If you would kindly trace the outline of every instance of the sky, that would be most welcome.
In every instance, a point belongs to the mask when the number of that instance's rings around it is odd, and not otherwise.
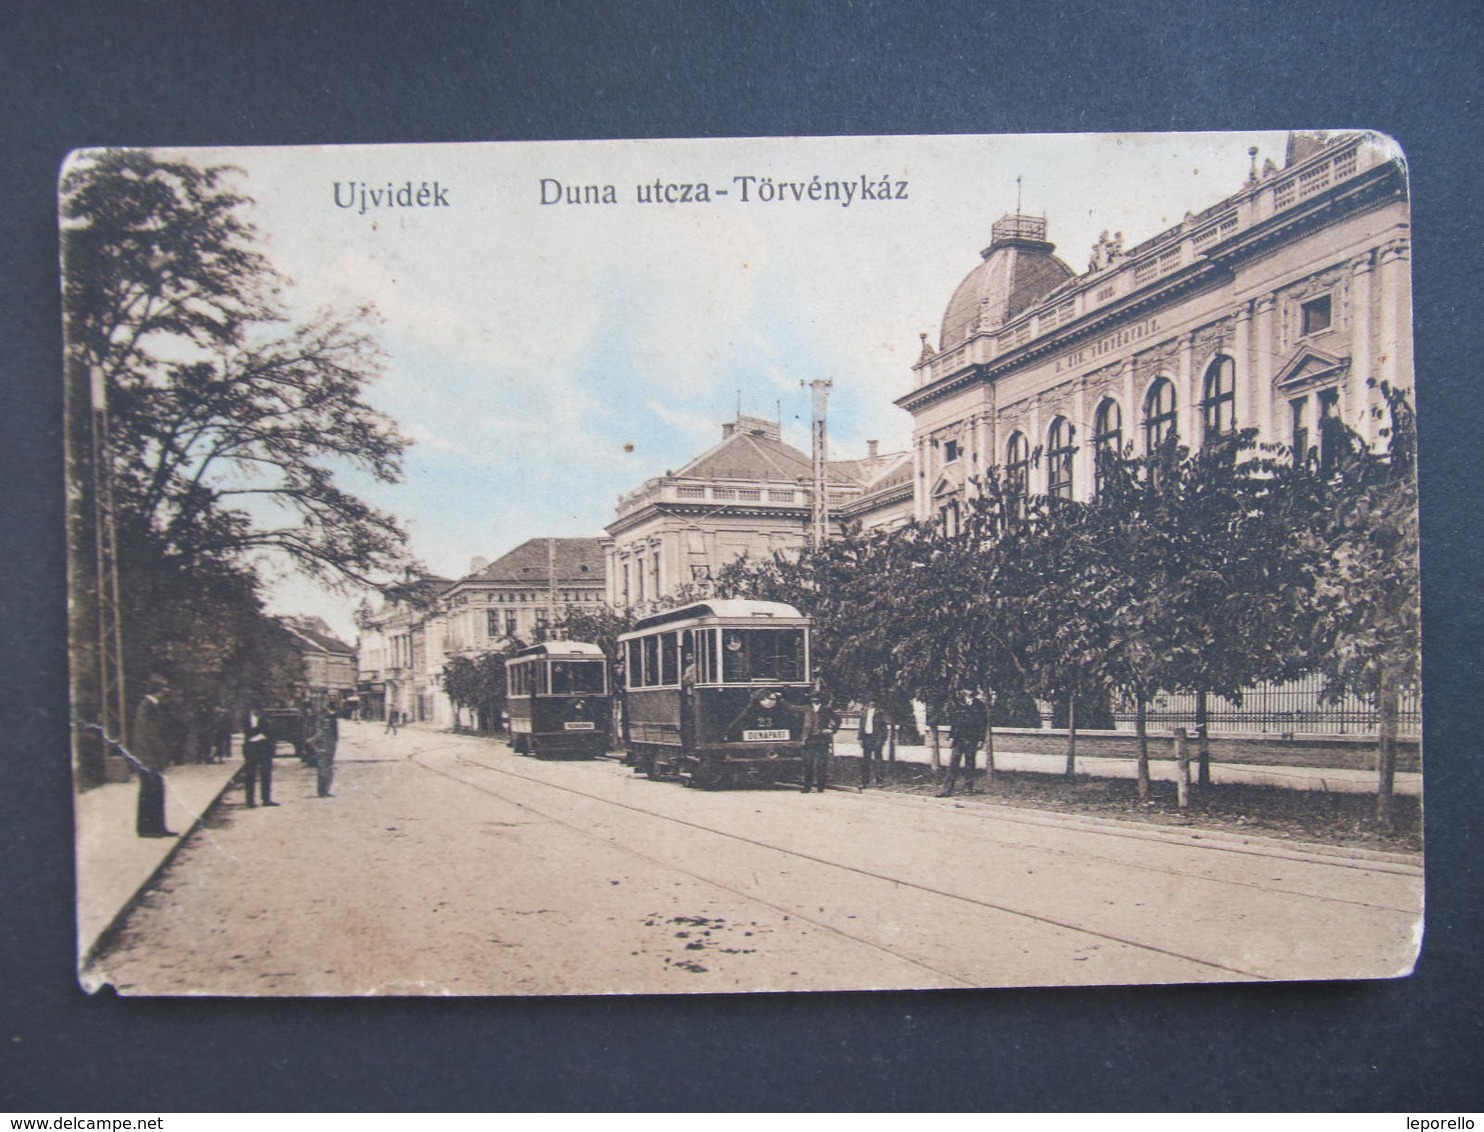
[[[1045,217],[1059,256],[1080,273],[1100,232],[1122,232],[1129,248],[1238,190],[1248,174],[1250,146],[1282,165],[1285,133],[892,137],[509,143],[171,151],[202,164],[232,164],[267,256],[294,283],[285,296],[295,318],[374,303],[389,364],[365,395],[411,439],[402,484],[384,485],[347,471],[344,484],[405,521],[415,555],[434,573],[460,578],[475,556],[493,559],[534,536],[602,536],[619,496],[711,448],[736,410],[782,420],[784,439],[808,449],[809,381],[830,379],[829,426],[832,458],[856,458],[874,438],[885,452],[907,447],[912,421],[892,402],[911,388],[923,331],[936,346],[942,313],[957,284],[976,266],[996,218],[1016,210]],[[330,594],[273,563],[266,563],[274,612],[321,615],[350,642],[358,595]],[[425,207],[362,206],[361,190],[409,185],[414,194],[426,184]],[[815,176],[821,184],[851,185],[849,201],[808,197]],[[674,203],[640,202],[640,188],[657,182]],[[603,197],[609,185],[616,203],[566,203],[570,191]],[[862,178],[873,188],[890,181],[891,199],[861,199]]]

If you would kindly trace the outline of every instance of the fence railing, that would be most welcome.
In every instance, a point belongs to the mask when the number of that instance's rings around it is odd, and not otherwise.
[[[1333,703],[1322,701],[1323,678],[1316,675],[1281,684],[1262,684],[1244,691],[1240,706],[1214,695],[1208,697],[1208,728],[1211,733],[1238,732],[1281,736],[1316,735],[1376,735],[1379,730],[1379,715],[1374,706],[1355,695],[1347,695]],[[1179,726],[1195,728],[1196,696],[1192,693],[1160,693],[1148,706],[1146,717],[1150,728],[1165,729]],[[1399,705],[1398,733],[1401,738],[1419,739],[1421,731],[1421,696],[1416,688],[1404,690]],[[1115,705],[1114,716],[1119,730],[1133,729],[1136,720],[1133,705]],[[1050,704],[1040,704],[1044,726],[1051,722]]]

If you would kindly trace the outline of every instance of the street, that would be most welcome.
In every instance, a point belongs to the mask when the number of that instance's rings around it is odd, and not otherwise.
[[[802,796],[793,788],[707,792],[645,779],[615,761],[545,762],[516,756],[501,742],[414,729],[384,736],[381,724],[346,724],[332,799],[316,798],[313,771],[290,757],[277,760],[276,808],[246,809],[235,787],[189,840],[94,962],[91,974],[128,994],[299,995],[658,993],[961,987],[1375,977],[1407,972],[1420,944],[1422,860],[989,806],[968,800],[846,789]]]

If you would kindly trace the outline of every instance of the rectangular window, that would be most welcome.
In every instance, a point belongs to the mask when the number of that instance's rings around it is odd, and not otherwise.
[[[486,609],[486,636],[494,638],[499,636],[499,611],[494,609]]]
[[[718,681],[717,647],[717,631],[713,629],[697,630],[699,662],[699,682],[714,683]]]
[[[950,463],[959,459],[960,455],[960,450],[959,443],[955,440],[950,440],[945,442],[943,447],[945,463]]]
[[[506,610],[504,613],[504,631],[506,636],[515,637],[517,629],[517,615],[515,610]]]
[[[660,667],[659,660],[659,636],[653,636],[643,639],[642,659],[643,663],[643,686],[656,686],[659,682]]]
[[[1307,459],[1309,446],[1308,409],[1307,398],[1298,398],[1290,401],[1291,415],[1291,444],[1294,463],[1301,466]]]
[[[1307,336],[1330,329],[1332,317],[1332,303],[1331,296],[1325,295],[1306,302],[1302,305],[1302,335]]]
[[[626,677],[626,683],[628,687],[633,688],[642,686],[642,674],[641,641],[636,639],[627,642],[626,651],[627,668]]]
[[[724,629],[723,634],[723,677],[726,682],[799,681],[804,680],[804,635],[802,629]]]
[[[1329,389],[1317,393],[1319,458],[1322,471],[1327,474],[1333,470],[1334,461],[1339,451],[1342,427],[1338,410],[1339,390]]]
[[[678,652],[678,633],[666,633],[660,639],[660,647],[661,665],[659,682],[666,686],[675,686],[679,684]]]

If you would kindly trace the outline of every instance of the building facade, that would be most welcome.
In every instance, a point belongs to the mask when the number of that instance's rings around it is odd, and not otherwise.
[[[339,639],[321,618],[286,616],[278,620],[297,642],[304,665],[305,680],[309,694],[317,698],[326,698],[338,704],[354,698],[357,693],[357,649]]]
[[[390,711],[406,722],[429,718],[433,708],[436,680],[429,668],[429,633],[436,635],[436,647],[441,648],[439,597],[450,584],[447,578],[425,577],[386,589],[380,609],[365,609],[358,618],[359,636],[357,644],[357,690],[362,718],[384,720]]]
[[[723,425],[721,442],[680,469],[652,479],[619,500],[616,520],[606,528],[607,600],[613,608],[645,611],[686,586],[704,594],[720,569],[742,557],[765,559],[775,552],[794,552],[805,544],[810,526],[813,476],[811,457],[782,441],[778,422],[740,414],[736,420]],[[872,529],[897,525],[910,520],[910,463],[907,453],[878,454],[873,441],[864,460],[827,462],[826,482],[833,527],[854,521]]]
[[[1010,214],[993,224],[991,243],[948,302],[935,349],[924,334],[913,390],[896,401],[914,417],[912,468],[914,515],[955,524],[963,499],[986,468],[995,466],[1028,492],[1084,499],[1095,493],[1095,450],[1105,447],[1145,454],[1171,433],[1193,447],[1235,430],[1256,428],[1262,442],[1289,446],[1305,459],[1323,444],[1325,420],[1338,419],[1371,442],[1384,424],[1378,382],[1411,388],[1410,212],[1404,170],[1393,149],[1374,135],[1291,135],[1282,168],[1268,160],[1233,194],[1127,251],[1120,235],[1101,239],[1080,273],[1055,256],[1045,218]]]
[[[512,641],[533,642],[544,627],[562,619],[570,609],[601,606],[606,594],[605,558],[600,538],[532,538],[492,563],[478,558],[471,565],[471,572],[448,587],[441,598],[444,655],[475,655],[496,649]]]

